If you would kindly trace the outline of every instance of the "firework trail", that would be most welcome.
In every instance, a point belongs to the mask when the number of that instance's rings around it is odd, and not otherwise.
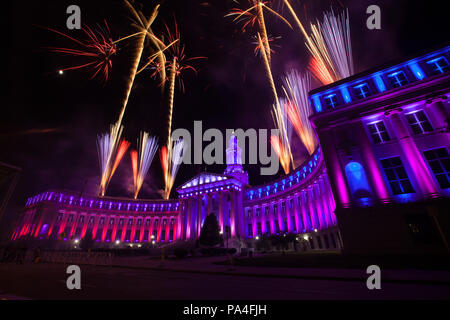
[[[282,148],[276,146],[281,152],[281,149],[284,153],[280,159],[283,168],[286,174],[290,172],[290,160],[294,160],[293,159],[290,146],[289,138],[286,125],[285,117],[283,116],[283,112],[280,106],[278,95],[270,66],[267,55],[265,50],[261,50],[261,54],[263,58],[263,61],[266,71],[271,87],[274,96],[275,102],[272,109],[272,117],[276,126],[280,132],[281,140],[271,140],[271,142],[274,141],[280,144]],[[262,39],[258,32],[258,40],[261,47],[262,47]]]
[[[163,197],[165,200],[169,199],[172,188],[183,156],[184,140],[180,139],[169,144],[168,147],[164,146],[161,148],[160,159],[164,174],[165,186]]]
[[[230,16],[234,16],[233,21],[238,22],[243,21],[242,31],[245,32],[248,27],[254,27],[256,23],[258,26],[258,31],[262,39],[262,45],[257,44],[261,48],[265,48],[265,50],[269,64],[271,61],[271,54],[273,50],[271,50],[270,45],[271,40],[269,38],[267,31],[264,14],[264,10],[266,10],[274,15],[280,19],[284,22],[291,28],[293,28],[288,21],[283,17],[275,11],[268,6],[269,1],[253,0],[249,0],[251,6],[246,9],[234,8],[224,17]]]
[[[288,26],[292,28],[288,21],[269,7],[266,2],[258,0],[250,0],[251,7],[247,9],[241,9],[235,8],[228,14],[225,16],[235,16],[234,21],[244,21],[242,31],[245,31],[248,26],[252,27],[256,24],[258,25],[257,40],[258,40],[257,44],[256,51],[260,51],[265,69],[272,91],[274,98],[274,104],[272,110],[272,117],[276,126],[280,132],[281,139],[277,137],[272,139],[271,142],[275,149],[283,154],[278,153],[283,168],[286,174],[290,169],[290,162],[293,161],[286,124],[286,118],[281,108],[276,87],[271,70],[271,54],[273,51],[270,47],[270,43],[274,39],[269,39],[265,22],[264,9],[268,11],[285,22]]]
[[[333,82],[337,80],[335,76],[335,72],[330,58],[326,49],[326,47],[322,46],[320,42],[314,41],[312,37],[309,36],[304,27],[301,21],[288,0],[284,0],[284,3],[288,9],[291,14],[304,37],[306,41],[306,45],[312,56],[311,63],[314,63],[314,65],[310,65],[310,69],[313,74],[316,75],[316,72],[320,71],[320,74],[316,76],[323,84],[328,84]]]
[[[132,5],[126,0],[125,0],[125,4],[134,16],[135,20],[138,21],[139,32],[132,34],[137,37],[137,40],[135,58],[132,65],[129,79],[127,84],[125,96],[119,116],[118,121],[113,125],[111,127],[110,133],[107,139],[102,140],[102,145],[98,147],[101,151],[99,155],[102,171],[100,186],[100,192],[103,197],[106,191],[107,186],[112,176],[112,170],[111,166],[113,157],[116,152],[123,129],[122,122],[132,88],[141,58],[144,47],[145,39],[149,28],[156,18],[158,11],[159,5],[156,6],[153,11],[148,20],[143,15],[140,11],[136,11]]]
[[[301,75],[296,71],[294,70],[289,72],[284,79],[284,84],[283,89],[288,100],[288,101],[284,106],[288,117],[297,134],[301,140],[310,155],[313,153],[317,145],[317,141],[315,133],[309,120],[309,116],[311,115],[311,111],[308,99],[308,93],[311,89],[311,80],[308,74]]]
[[[278,136],[272,135],[271,138],[271,143],[272,147],[277,155],[282,166],[286,174],[289,173],[290,169],[290,162],[291,160],[287,151]]]
[[[315,43],[323,50],[327,52],[337,80],[348,77],[354,74],[352,51],[348,13],[348,10],[343,11],[341,15],[336,16],[331,8],[332,11],[324,13],[322,23],[317,20],[316,25],[311,24],[312,34]]]
[[[81,28],[86,39],[82,40],[77,39],[59,31],[45,27],[44,28],[60,35],[70,40],[76,44],[77,48],[52,47],[46,48],[51,52],[59,53],[82,58],[87,58],[89,62],[75,65],[70,67],[62,68],[59,71],[60,73],[67,70],[88,69],[92,69],[92,76],[89,78],[92,79],[98,76],[104,84],[108,80],[111,68],[112,68],[112,57],[118,52],[114,41],[112,40],[107,22],[104,21],[105,26],[103,29],[100,25],[97,29],[92,29],[86,25]]]
[[[194,57],[188,58],[185,53],[185,46],[181,41],[181,36],[176,21],[174,23],[174,32],[171,32],[168,26],[166,24],[166,36],[167,40],[170,44],[164,47],[168,52],[170,56],[170,60],[163,65],[157,63],[160,69],[165,69],[166,67],[169,74],[168,80],[169,82],[168,99],[169,105],[168,124],[167,141],[166,146],[163,146],[161,150],[161,162],[164,175],[165,185],[164,196],[167,200],[173,185],[178,167],[179,164],[176,165],[172,164],[172,160],[177,158],[178,156],[177,152],[182,152],[183,143],[179,141],[172,146],[171,134],[172,130],[173,115],[176,80],[178,77],[182,92],[185,91],[184,83],[181,77],[182,72],[186,70],[190,70],[197,74],[197,70],[192,65],[188,64],[191,61],[206,58],[204,57]]]
[[[134,197],[136,200],[145,178],[153,160],[154,156],[158,149],[157,137],[149,137],[149,134],[146,132],[141,132],[138,151],[132,150],[130,153],[132,161],[133,176],[134,184]]]
[[[100,168],[101,170],[101,178],[100,182],[99,193],[103,196],[105,195],[106,189],[116,169],[124,155],[130,144],[126,141],[122,140],[119,145],[119,141],[123,128],[116,123],[110,127],[110,132],[98,136],[97,140],[97,144]],[[115,157],[114,163],[111,167],[111,162],[114,157]]]

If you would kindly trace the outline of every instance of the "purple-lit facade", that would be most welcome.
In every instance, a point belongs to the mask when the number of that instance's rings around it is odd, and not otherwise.
[[[336,202],[336,215],[346,252],[413,252],[448,251],[450,229],[449,208],[450,183],[449,132],[448,128],[450,84],[449,46],[439,50],[384,68],[375,69],[314,90],[310,94],[310,101],[314,111],[311,121],[316,129],[324,156],[330,182]]]
[[[215,213],[222,231],[230,230],[231,237],[237,237],[255,242],[261,235],[291,232],[308,241],[308,249],[343,249],[347,252],[362,253],[417,252],[448,251],[450,239],[450,218],[449,201],[450,191],[449,122],[450,46],[436,51],[398,63],[368,71],[311,91],[309,99],[314,112],[311,118],[321,144],[307,160],[290,174],[264,185],[250,187],[247,173],[243,170],[241,152],[236,137],[232,134],[226,151],[227,165],[223,174],[202,172],[177,188],[178,200],[138,200],[84,196],[63,192],[45,192],[28,200],[13,238],[28,237],[43,239],[57,239],[61,233],[67,239],[77,239],[89,234],[101,245],[118,242],[124,243],[166,242],[197,239],[206,214]]]
[[[70,192],[48,191],[28,199],[20,224],[14,233],[12,239],[17,239],[22,237],[29,238],[57,240],[62,233],[63,241],[70,239],[81,239],[90,233],[97,243],[131,243],[160,242],[171,242],[180,238],[180,205],[177,200],[159,201],[139,201],[128,199],[82,196]]]
[[[340,236],[336,226],[336,218],[333,212],[335,207],[320,148],[299,168],[284,178],[262,186],[250,187],[248,183],[248,175],[243,169],[241,152],[236,136],[232,135],[226,150],[227,165],[223,174],[202,172],[176,189],[179,195],[178,200],[134,200],[92,196],[83,196],[68,192],[49,191],[28,199],[22,214],[21,222],[11,238],[58,239],[62,233],[63,240],[81,239],[90,233],[99,246],[120,244],[154,242],[156,243],[195,239],[199,237],[202,224],[208,213],[215,213],[222,232],[226,232],[229,226],[230,236],[253,241],[263,234],[278,234],[290,232],[300,234],[308,241],[308,249],[341,249]]]

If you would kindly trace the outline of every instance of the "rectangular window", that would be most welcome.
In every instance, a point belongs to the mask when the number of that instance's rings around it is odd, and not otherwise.
[[[288,227],[287,229],[287,220],[285,217],[283,220],[283,231],[287,231]]]
[[[371,94],[370,89],[367,83],[362,83],[352,88],[356,97],[358,97],[358,99],[362,99],[370,95]]]
[[[286,205],[284,201],[281,203],[281,212],[284,213],[286,212]]]
[[[163,242],[165,241],[165,230],[164,228],[161,232],[161,236],[160,241]]]
[[[137,242],[139,241],[140,237],[140,230],[136,230],[135,233],[134,241]]]
[[[277,214],[277,205],[274,205],[273,208],[273,213],[276,214]]]
[[[393,194],[397,195],[398,194],[414,193],[414,190],[411,184],[405,169],[400,158],[401,157],[391,157],[393,158],[382,159],[381,162],[383,168],[389,184]]]
[[[174,234],[174,230],[172,228],[169,232],[169,241],[173,241]]]
[[[146,242],[148,241],[149,234],[149,230],[145,230],[144,232],[143,241]]]
[[[292,229],[293,231],[297,231],[295,220],[295,216],[291,216],[291,221]]]
[[[371,136],[375,144],[385,142],[390,140],[390,138],[383,121],[379,121],[372,123],[368,124],[368,129]]]
[[[145,223],[145,224],[147,227],[150,226],[151,220],[149,219],[147,219]]]
[[[439,148],[437,149],[429,150],[424,152],[425,157],[441,188],[443,189],[450,188],[450,157],[447,148]]]
[[[102,226],[103,226],[105,219],[103,216],[101,219],[100,217],[99,225]]]
[[[61,213],[59,213],[57,217],[57,222],[60,222],[62,220],[63,214]]]
[[[421,134],[423,133],[432,131],[433,129],[424,111],[420,110],[412,113],[406,114],[406,118],[414,134]]]
[[[450,70],[450,67],[446,58],[444,57],[439,57],[428,61],[427,62],[427,63],[430,67],[431,71],[434,75],[437,74],[441,74],[446,72]]]
[[[257,225],[257,231],[258,235],[261,235],[262,233],[262,227],[261,222],[258,222]]]
[[[267,205],[264,210],[265,210],[265,215],[268,216],[269,214],[269,208]]]
[[[324,97],[325,103],[326,106],[331,109],[336,107],[338,104],[338,99],[336,94],[331,94]]]
[[[260,217],[260,214],[261,210],[262,209],[258,208],[256,210],[256,217]]]
[[[405,73],[402,71],[398,71],[388,75],[387,78],[388,78],[392,88],[396,88],[408,84],[408,80],[406,77]]]
[[[248,224],[248,236],[252,237],[253,235],[252,228],[252,224]]]
[[[129,228],[126,232],[125,238],[126,239],[124,240],[129,242],[131,237],[131,231]]]
[[[270,235],[271,233],[271,229],[270,222],[268,221],[266,221],[266,233]]]
[[[275,221],[276,231],[277,234],[278,232],[279,234],[280,230],[279,224],[277,218]]]

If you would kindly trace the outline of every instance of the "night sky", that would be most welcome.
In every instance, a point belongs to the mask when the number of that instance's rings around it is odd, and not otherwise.
[[[80,62],[70,57],[50,52],[44,48],[52,46],[72,46],[65,38],[37,26],[50,27],[78,37],[81,31],[69,31],[66,27],[66,7],[74,3],[81,7],[82,23],[92,26],[107,20],[114,39],[132,33],[128,12],[121,1],[72,1],[14,1],[2,4],[4,28],[2,32],[3,72],[2,114],[0,118],[0,161],[22,168],[21,177],[7,210],[5,223],[12,222],[28,196],[54,188],[95,193],[99,179],[99,169],[95,136],[108,130],[110,124],[116,121],[124,95],[133,53],[131,44],[121,45],[118,55],[113,58],[113,67],[110,79],[105,85],[90,79],[90,72],[74,71],[59,75],[57,70]],[[175,16],[178,23],[188,56],[204,56],[208,58],[193,62],[199,71],[197,75],[188,71],[183,76],[186,92],[176,89],[173,128],[185,128],[192,131],[194,120],[203,120],[203,129],[250,128],[273,128],[270,112],[272,96],[260,57],[254,54],[254,32],[241,33],[239,26],[223,16],[238,4],[231,0],[162,0],[160,13],[152,28],[157,35],[164,31],[164,23],[172,24]],[[353,1],[291,0],[306,26],[307,19],[321,18],[322,12],[332,7],[340,11],[342,2],[349,10],[354,62],[357,72],[418,52],[446,44],[448,40],[448,14],[443,1],[358,0]],[[128,105],[124,121],[124,136],[135,149],[140,130],[145,130],[165,141],[167,126],[167,102],[162,96],[157,82],[147,70],[137,77]],[[281,77],[292,68],[305,70],[308,54],[297,27],[292,30],[270,16],[267,21],[269,35],[282,37],[274,42],[273,69],[275,80],[281,86]],[[132,186],[132,177],[130,159],[127,153],[111,182],[107,195],[129,197]],[[159,198],[158,191],[164,186],[159,161],[156,156],[140,194],[140,198]],[[222,172],[225,166],[183,165],[177,177],[174,189],[201,170]],[[367,30],[365,9],[372,4],[380,5],[382,16],[382,30]],[[259,176],[259,166],[244,166],[249,171],[251,184],[259,184],[275,178]],[[143,11],[147,16],[158,1],[142,1]],[[280,8],[282,14],[293,23],[288,11]]]

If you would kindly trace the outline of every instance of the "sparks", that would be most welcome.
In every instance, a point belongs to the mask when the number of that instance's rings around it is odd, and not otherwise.
[[[117,52],[116,46],[111,37],[109,27],[106,21],[104,21],[105,28],[100,27],[93,29],[85,25],[81,29],[85,37],[83,40],[79,40],[64,33],[50,28],[44,27],[48,30],[58,34],[72,41],[77,46],[74,48],[54,47],[50,47],[47,49],[51,52],[59,53],[87,59],[83,63],[61,69],[57,72],[62,75],[64,71],[69,70],[86,69],[90,69],[92,73],[90,79],[98,77],[100,78],[101,82],[107,82],[112,66],[112,58]]]
[[[132,164],[134,187],[134,198],[137,199],[140,190],[143,184],[145,178],[153,160],[158,148],[157,137],[149,137],[149,134],[146,132],[141,132],[140,139],[138,143],[139,146],[138,151],[132,150],[130,154],[132,160]]]
[[[308,93],[311,89],[311,81],[310,77],[307,73],[303,75],[294,70],[287,74],[284,80],[284,90],[289,103],[284,104],[289,120],[292,124],[296,132],[310,155],[313,153],[317,146],[317,140],[315,132],[308,117],[311,115],[311,111],[308,99]]]

